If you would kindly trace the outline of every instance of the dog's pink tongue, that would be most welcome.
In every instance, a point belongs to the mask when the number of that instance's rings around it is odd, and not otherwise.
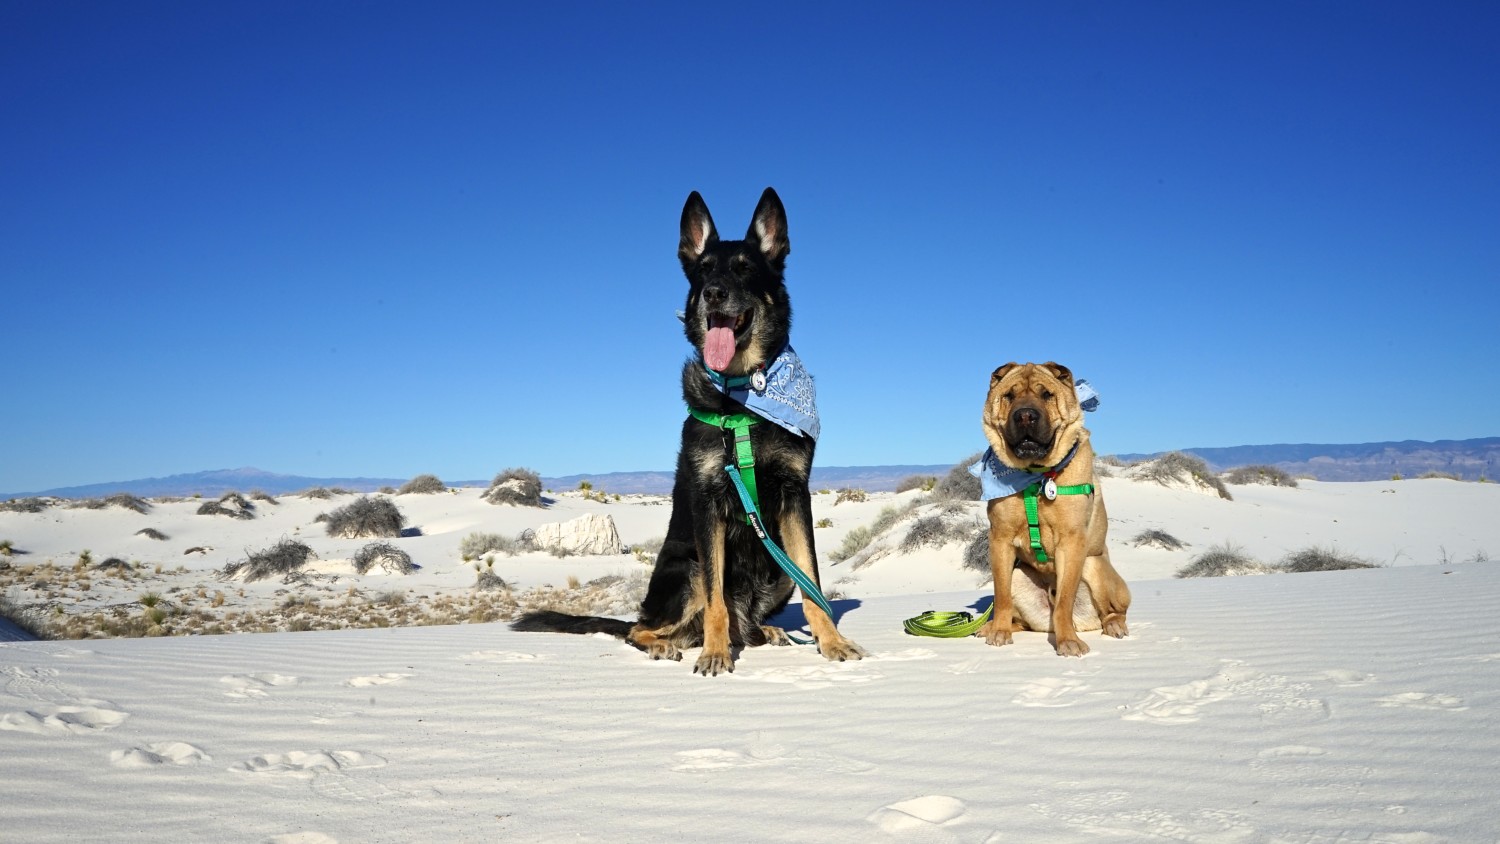
[[[728,368],[735,352],[736,343],[732,319],[715,318],[710,325],[703,346],[703,358],[708,367],[721,372]]]

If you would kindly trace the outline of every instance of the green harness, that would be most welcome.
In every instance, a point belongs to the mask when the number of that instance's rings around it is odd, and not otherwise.
[[[1054,480],[1060,470],[1055,468],[1041,471],[1045,478],[1026,487],[1022,492],[1028,527],[1029,545],[1039,563],[1050,562],[1041,542],[1038,498],[1043,497],[1050,501],[1058,495],[1094,494],[1095,486],[1091,483],[1057,486]],[[967,637],[978,632],[990,619],[994,608],[992,603],[981,616],[975,617],[970,612],[928,611],[903,622],[904,630],[911,635],[948,638]],[[1038,471],[1040,467],[1031,467],[1031,471]]]

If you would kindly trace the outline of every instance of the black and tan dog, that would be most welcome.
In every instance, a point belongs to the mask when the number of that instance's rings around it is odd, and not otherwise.
[[[1051,627],[1058,655],[1079,657],[1090,651],[1075,629],[1075,600],[1084,582],[1105,635],[1120,638],[1129,634],[1125,619],[1131,597],[1127,585],[1111,565],[1106,543],[1107,513],[1094,471],[1094,455],[1069,368],[1052,362],[1042,364],[1006,364],[993,371],[983,415],[983,427],[992,451],[1005,467],[1042,475],[1043,493],[1035,495],[1036,525],[1041,551],[1036,549],[1023,493],[990,499],[988,506],[990,560],[995,587],[993,617],[979,632],[991,646],[1010,644],[1017,623],[1028,629],[1049,629],[1027,621],[1014,602],[1012,577],[1016,561],[1033,568],[1051,588]],[[1061,494],[1045,495],[1048,480]]]
[[[705,203],[696,191],[689,196],[682,214],[679,258],[690,285],[684,316],[685,334],[697,351],[682,370],[683,395],[692,413],[683,424],[668,530],[636,622],[544,612],[529,613],[512,625],[515,630],[613,634],[658,659],[680,660],[682,648],[703,647],[693,671],[709,676],[733,670],[736,651],[749,646],[790,643],[784,631],[763,622],[789,602],[794,583],[776,564],[748,522],[725,465],[736,463],[735,441],[728,430],[698,418],[747,413],[746,403],[782,391],[804,429],[765,418],[748,428],[763,521],[768,533],[815,584],[818,578],[808,482],[817,432],[811,382],[788,345],[792,310],[782,275],[789,247],[785,210],[774,189],[764,190],[745,239],[721,241]],[[810,600],[803,600],[803,611],[823,657],[838,661],[862,658],[864,651],[837,631],[833,620]]]

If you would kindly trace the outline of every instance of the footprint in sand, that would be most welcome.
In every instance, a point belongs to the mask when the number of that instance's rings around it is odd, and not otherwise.
[[[186,766],[198,765],[211,761],[211,757],[200,748],[185,742],[172,741],[168,742],[155,743],[123,750],[112,751],[110,755],[111,765],[122,768],[150,769],[165,765]]]
[[[1355,670],[1340,669],[1328,670],[1323,674],[1325,678],[1339,686],[1347,687],[1361,685],[1372,681],[1376,679],[1375,675]]]
[[[1307,696],[1313,689],[1307,684],[1294,682],[1285,677],[1256,671],[1237,661],[1225,661],[1224,666],[1213,676],[1181,685],[1155,688],[1140,702],[1128,708],[1122,719],[1168,724],[1190,723],[1199,720],[1199,710],[1206,705],[1237,696],[1253,697],[1263,720],[1278,724],[1311,723],[1328,718],[1327,704],[1319,699]]]
[[[940,795],[927,795],[889,804],[878,809],[866,816],[866,820],[874,824],[882,831],[903,841],[936,842],[958,841],[958,837],[944,827],[959,824],[967,811],[966,803],[956,798]]]
[[[0,675],[6,679],[5,688],[8,693],[25,699],[55,703],[69,703],[76,702],[82,694],[78,689],[64,684],[59,680],[60,672],[47,668],[28,668],[17,666],[7,666]]]
[[[857,774],[873,770],[875,766],[857,759],[843,758],[814,751],[799,750],[789,753],[786,746],[758,732],[749,738],[743,751],[721,748],[709,748],[675,753],[671,770],[682,773],[695,773],[733,771],[759,767],[776,766],[821,773],[844,774]]]
[[[801,689],[822,689],[837,685],[856,685],[882,679],[884,675],[866,666],[867,659],[859,662],[829,663],[777,667],[758,670],[741,669],[731,676],[746,679],[778,684],[786,684]]]
[[[230,689],[223,693],[230,698],[260,700],[270,697],[266,689],[276,687],[284,687],[296,685],[301,681],[299,677],[263,672],[240,675],[228,675],[220,678],[220,683],[227,685]]]
[[[236,773],[280,775],[303,778],[310,778],[322,774],[350,770],[384,767],[386,759],[374,754],[358,751],[320,751],[294,751],[282,754],[269,754],[257,756],[227,768]]]
[[[964,660],[946,666],[944,670],[952,674],[961,675],[978,673],[986,667],[988,661],[985,657],[976,657]]]
[[[1383,707],[1393,707],[1430,710],[1463,711],[1469,709],[1461,698],[1450,695],[1414,692],[1408,692],[1388,696],[1376,700],[1377,704]]]
[[[116,727],[129,718],[129,714],[118,709],[113,704],[103,701],[79,701],[79,705],[63,705],[41,704],[30,710],[7,713],[0,717],[0,729],[46,735],[74,734],[78,735],[95,733]]]
[[[1149,840],[1243,842],[1247,844],[1259,840],[1260,832],[1254,823],[1244,815],[1232,810],[1201,809],[1179,814],[1156,808],[1132,807],[1129,793],[1121,791],[1059,794],[1059,803],[1031,803],[1029,808],[1046,817],[1065,823],[1088,838],[1108,837],[1112,840]],[[989,840],[998,844],[1006,840],[997,835]]]
[[[1031,707],[1064,707],[1073,705],[1081,693],[1088,689],[1087,685],[1080,680],[1065,678],[1046,678],[1028,683],[1011,701],[1016,704]]]
[[[1284,745],[1261,750],[1249,765],[1257,774],[1273,781],[1302,788],[1319,788],[1358,791],[1374,772],[1373,768],[1339,764],[1322,748],[1304,745]]]
[[[382,674],[357,677],[346,681],[346,685],[354,687],[370,687],[400,683],[414,675],[402,673],[384,673]]]

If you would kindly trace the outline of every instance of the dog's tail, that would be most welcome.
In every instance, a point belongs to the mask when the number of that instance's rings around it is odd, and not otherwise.
[[[511,630],[523,632],[557,632],[583,635],[602,633],[624,640],[633,626],[632,622],[603,617],[578,616],[552,611],[533,611],[525,614],[511,624]]]

